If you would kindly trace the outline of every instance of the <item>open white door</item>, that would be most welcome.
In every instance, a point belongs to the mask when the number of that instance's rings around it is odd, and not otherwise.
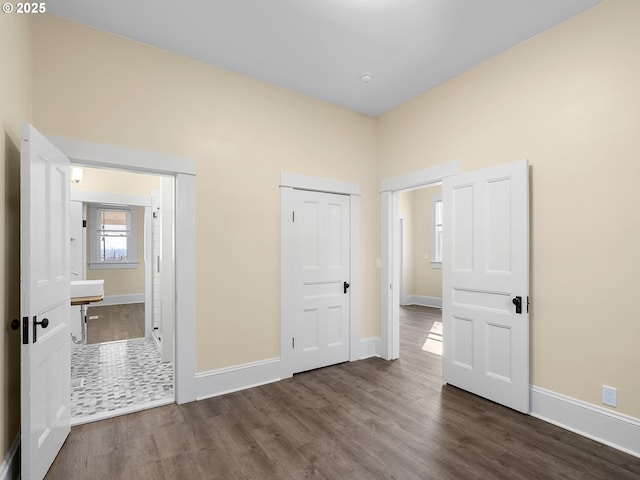
[[[350,293],[349,289],[350,275],[350,196],[301,190],[295,190],[295,207],[293,219],[294,243],[293,247],[295,312],[291,343],[293,351],[293,373],[309,370],[348,361],[350,352]]]
[[[443,233],[443,381],[524,413],[529,412],[529,317],[528,313],[529,251],[528,161],[520,161],[512,163],[444,178],[443,185],[444,228]]]
[[[25,125],[22,130],[21,163],[21,298],[22,336],[21,361],[21,473],[23,480],[40,480],[44,477],[70,431],[70,339],[69,326],[70,294],[69,285],[70,263],[69,196],[69,160],[41,134],[30,125]]]

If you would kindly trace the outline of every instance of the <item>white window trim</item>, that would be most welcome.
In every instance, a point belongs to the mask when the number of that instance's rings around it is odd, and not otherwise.
[[[138,268],[138,254],[137,250],[138,238],[137,207],[129,206],[124,207],[107,204],[90,204],[90,258],[89,269],[133,269]],[[99,250],[98,246],[99,238],[98,232],[99,216],[98,212],[102,209],[115,210],[121,210],[129,212],[128,218],[129,220],[128,228],[131,233],[128,238],[127,253],[128,261],[103,261],[99,260],[98,252]]]
[[[431,210],[432,214],[431,231],[431,268],[436,269],[442,269],[442,252],[440,252],[440,260],[434,260],[438,257],[436,254],[436,205],[438,202],[442,202],[442,194],[438,195],[434,195],[431,200]]]

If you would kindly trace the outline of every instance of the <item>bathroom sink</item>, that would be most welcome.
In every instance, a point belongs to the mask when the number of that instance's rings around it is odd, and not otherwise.
[[[71,298],[94,297],[103,297],[104,293],[104,280],[78,280],[70,282],[70,294]]]

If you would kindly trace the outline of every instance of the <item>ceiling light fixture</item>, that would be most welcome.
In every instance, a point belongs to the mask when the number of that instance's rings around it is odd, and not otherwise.
[[[360,76],[360,80],[364,83],[366,84],[370,83],[373,79],[374,78],[372,74],[370,73],[365,73]]]

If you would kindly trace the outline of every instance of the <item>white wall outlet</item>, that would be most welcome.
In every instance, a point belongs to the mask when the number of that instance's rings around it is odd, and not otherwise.
[[[375,261],[376,269],[380,269],[381,267],[381,260],[380,258],[376,258],[376,263]]]
[[[602,403],[613,407],[617,407],[617,389],[613,387],[605,386],[607,385],[602,385]]]

